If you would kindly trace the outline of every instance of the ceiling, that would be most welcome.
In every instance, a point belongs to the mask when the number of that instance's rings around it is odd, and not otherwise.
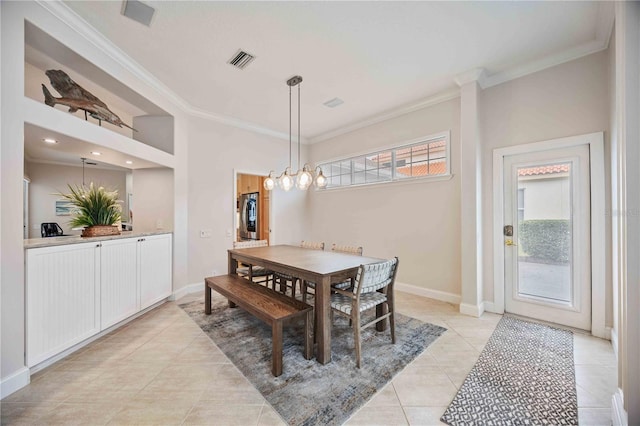
[[[496,82],[606,48],[612,25],[602,23],[606,8],[598,2],[367,2],[270,2],[144,1],[157,10],[150,28],[121,15],[122,1],[66,1],[68,6],[197,111],[224,120],[243,122],[265,130],[288,134],[288,77],[302,75],[301,135],[308,141],[317,142],[327,135],[399,109],[408,108],[442,92],[456,88],[455,77],[476,68],[484,68],[489,80]],[[226,64],[239,48],[257,57],[244,71]],[[322,104],[337,96],[345,103],[332,109]]]

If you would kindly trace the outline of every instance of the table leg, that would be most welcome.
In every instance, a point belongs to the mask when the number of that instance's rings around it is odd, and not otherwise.
[[[210,315],[212,311],[211,308],[211,295],[212,297],[211,289],[208,285],[206,281],[205,282],[205,313],[206,315]]]
[[[238,263],[236,259],[232,257],[232,253],[228,252],[228,274],[231,275],[235,275],[237,270]],[[228,302],[228,306],[231,308],[235,308],[237,305],[231,301],[229,299]]]
[[[330,295],[331,281],[330,276],[324,276],[320,282],[316,283],[315,300],[316,324],[318,335],[317,340],[318,344],[317,359],[321,364],[325,364],[331,362],[331,321]]]

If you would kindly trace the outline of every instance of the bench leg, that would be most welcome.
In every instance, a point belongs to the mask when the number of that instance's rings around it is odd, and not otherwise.
[[[211,289],[207,284],[205,280],[205,314],[207,315],[211,315]]]
[[[276,377],[282,375],[283,361],[283,326],[281,321],[275,321],[272,325],[272,374]]]
[[[313,310],[309,310],[305,316],[304,346],[304,355],[305,359],[310,360],[313,356],[313,345],[312,330],[314,321],[313,320]]]

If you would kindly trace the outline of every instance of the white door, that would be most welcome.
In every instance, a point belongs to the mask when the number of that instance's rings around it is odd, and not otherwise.
[[[163,234],[143,237],[139,243],[139,280],[140,302],[140,309],[144,309],[162,300],[171,295],[172,291],[172,243],[171,234]]]
[[[589,148],[587,144],[572,147],[513,155],[504,157],[504,192],[505,308],[507,312],[586,330],[591,330],[591,288]]]
[[[103,330],[121,321],[138,312],[140,304],[137,286],[137,253],[138,243],[137,238],[125,238],[105,241],[101,242],[101,317],[101,329]]]

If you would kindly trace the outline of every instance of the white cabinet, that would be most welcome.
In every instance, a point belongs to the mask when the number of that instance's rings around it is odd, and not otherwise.
[[[172,234],[162,234],[142,237],[123,238],[97,242],[28,249],[26,256],[26,317],[27,343],[26,352],[27,366],[32,367],[168,297],[172,290]]]
[[[172,245],[171,234],[158,235],[142,237],[138,243],[139,290],[140,288],[140,309],[144,309],[169,296],[172,291],[172,262],[171,249]]]
[[[101,328],[105,329],[123,320],[139,311],[139,307],[137,263],[138,239],[133,238],[103,241],[100,256],[101,263],[100,282],[101,318]]]
[[[95,334],[100,331],[100,243],[82,243],[76,244],[27,250],[26,289],[26,328],[27,332],[26,347],[27,366],[31,367]]]

